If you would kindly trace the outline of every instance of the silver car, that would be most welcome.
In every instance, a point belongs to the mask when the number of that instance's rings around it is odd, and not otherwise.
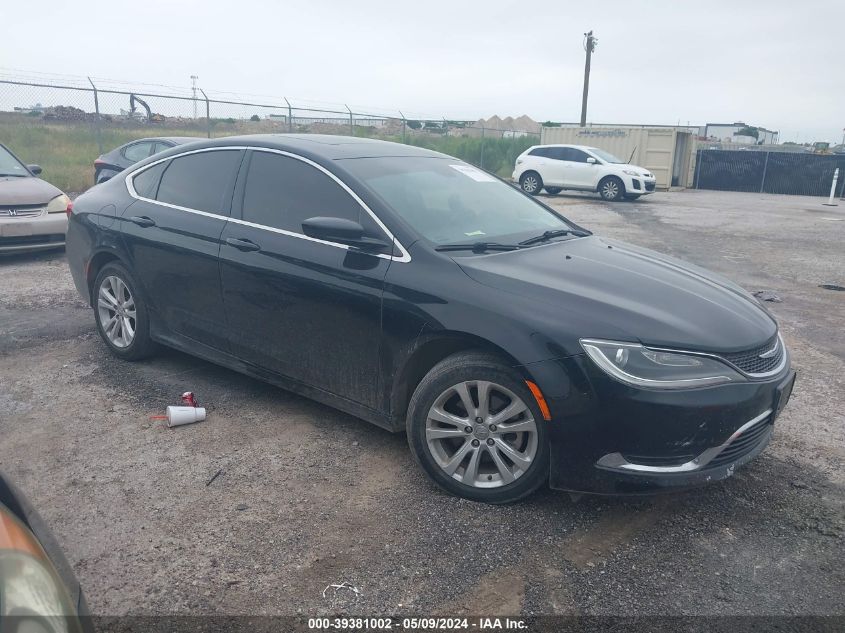
[[[38,165],[24,165],[5,145],[0,144],[0,254],[51,249],[64,246],[68,212],[72,205],[70,198],[59,189],[37,177],[42,171]]]

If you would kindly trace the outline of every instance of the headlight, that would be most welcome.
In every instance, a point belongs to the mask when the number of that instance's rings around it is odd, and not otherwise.
[[[623,174],[624,173],[628,175],[639,177],[644,177],[639,172],[632,170],[623,170]]]
[[[639,344],[588,339],[581,339],[581,345],[593,362],[609,375],[619,381],[632,386],[659,389],[681,389],[714,385],[745,380],[740,374],[725,364],[715,359],[704,356],[650,349]]]
[[[50,200],[46,209],[48,213],[65,213],[71,201],[67,194],[62,194]]]
[[[9,630],[26,631],[45,631],[53,633],[76,633],[82,630],[76,611],[61,580],[40,545],[30,531],[15,517],[0,505],[0,623],[8,619]]]

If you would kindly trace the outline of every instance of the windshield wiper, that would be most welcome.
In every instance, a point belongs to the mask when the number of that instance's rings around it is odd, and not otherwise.
[[[494,242],[486,242],[480,241],[478,242],[470,243],[448,244],[435,247],[435,251],[457,251],[470,250],[475,253],[482,253],[488,251],[511,251],[519,249],[520,246],[512,244],[506,244]]]
[[[0,173],[0,177],[26,177],[27,175],[28,174],[10,173]]]
[[[548,230],[537,236],[519,242],[519,245],[526,246],[547,241],[553,238],[568,235],[572,235],[576,237],[586,237],[589,233],[573,229],[560,229],[556,230]]]

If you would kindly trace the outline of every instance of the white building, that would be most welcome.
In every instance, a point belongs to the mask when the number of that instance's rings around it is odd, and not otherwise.
[[[747,144],[747,140],[740,135],[740,131],[745,128],[752,127],[756,128],[758,132],[758,136],[756,140],[756,144],[777,144],[778,140],[779,132],[766,129],[762,127],[750,125],[740,121],[735,123],[728,124],[716,123],[707,123],[702,132],[702,136],[722,142],[737,143],[743,143]]]

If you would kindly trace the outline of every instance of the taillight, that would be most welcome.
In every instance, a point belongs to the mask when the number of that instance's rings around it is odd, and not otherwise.
[[[94,166],[95,168],[106,164],[105,161],[99,160],[101,159],[96,159],[94,162]]]
[[[71,216],[73,208],[73,201],[69,200],[66,208],[66,212],[68,219]]]

